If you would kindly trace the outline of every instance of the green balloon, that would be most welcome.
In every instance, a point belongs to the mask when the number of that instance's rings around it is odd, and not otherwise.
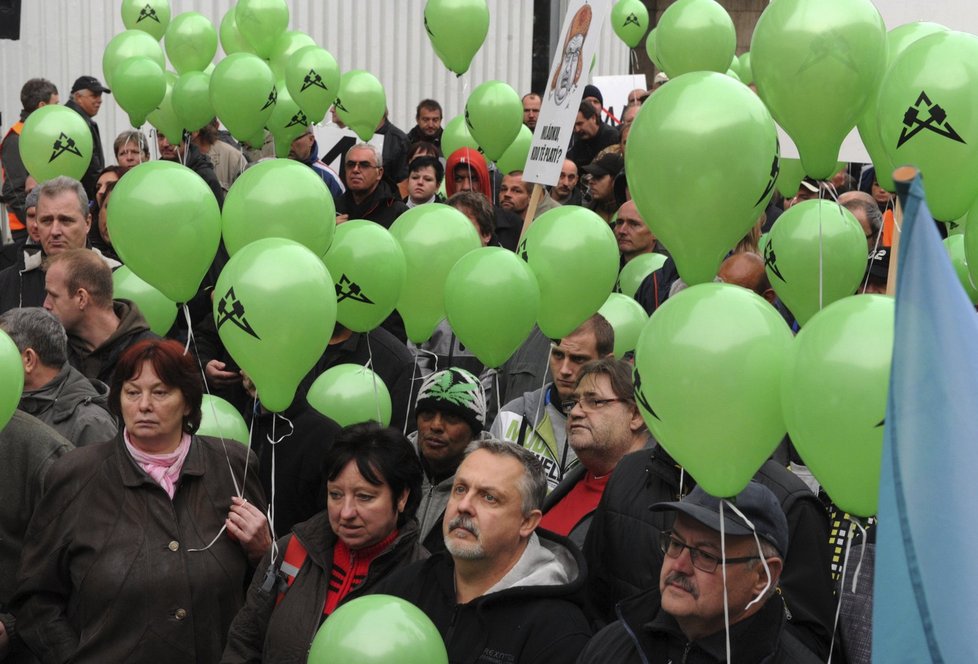
[[[93,141],[90,129],[80,114],[66,107],[50,104],[33,111],[24,122],[18,146],[21,159],[31,176],[40,183],[64,174],[79,181],[87,170],[92,157]]]
[[[489,159],[497,161],[518,136],[522,126],[522,103],[518,94],[507,84],[500,81],[487,81],[474,89],[467,99],[465,109],[465,121],[469,131]]]
[[[386,228],[374,222],[366,220],[350,220],[340,225],[336,230],[332,245],[323,259],[335,281],[337,301],[337,320],[346,327],[356,332],[368,332],[378,327],[395,310],[405,282],[407,266],[405,257],[399,243]]]
[[[667,246],[683,279],[689,284],[712,281],[723,258],[759,219],[771,197],[778,168],[778,142],[774,123],[760,99],[747,87],[720,73],[697,72],[674,79],[654,93],[640,110],[633,123],[625,159],[629,189],[642,216],[656,237]]]
[[[968,263],[965,252],[965,236],[961,235],[949,235],[944,241],[945,246],[953,267],[964,290],[972,304],[978,305],[978,290],[970,273]]]
[[[500,173],[505,174],[518,170],[523,171],[525,167],[534,134],[525,125],[521,125],[519,133],[516,138],[505,151],[501,157],[497,160],[496,165]]]
[[[774,117],[796,144],[807,173],[816,179],[827,179],[833,174],[842,142],[869,105],[886,63],[886,37],[883,19],[870,0],[824,0],[816,7],[808,0],[779,0],[767,6],[757,23],[751,43],[752,60],[751,64],[757,90]],[[901,117],[907,105],[898,110]]]
[[[122,0],[121,13],[124,25],[129,30],[139,30],[145,32],[158,41],[163,38],[170,21],[171,15],[169,0]]]
[[[642,330],[649,319],[649,315],[645,311],[642,306],[631,297],[620,293],[611,293],[606,301],[598,311],[611,325],[614,331],[614,356],[621,360],[627,352],[635,350]]]
[[[540,329],[549,338],[558,339],[570,334],[606,301],[616,281],[619,259],[617,242],[607,223],[593,212],[582,207],[569,205],[555,208],[541,215],[530,226],[518,249],[518,253],[528,264],[536,276],[541,295],[538,322]]]
[[[441,145],[446,158],[459,149],[466,147],[482,152],[477,142],[472,136],[465,122],[464,115],[458,115],[447,122],[443,130]]]
[[[780,390],[783,363],[793,338],[782,316],[765,300],[748,289],[728,284],[710,283],[692,286],[671,297],[655,311],[641,333],[636,350],[634,378],[636,398],[641,414],[655,437],[678,463],[685,467],[708,494],[721,497],[734,496],[742,490],[780,442],[786,431],[781,411]]]
[[[465,254],[449,271],[445,286],[445,310],[452,329],[461,343],[489,368],[497,368],[507,361],[528,337],[534,326],[538,313],[540,294],[536,279],[528,265],[512,252],[501,247],[483,247]]]
[[[634,298],[640,286],[648,275],[662,267],[667,259],[666,255],[655,253],[646,253],[635,257],[626,263],[619,273],[617,291],[630,297]]]
[[[801,325],[805,325],[816,312],[835,301],[855,293],[865,273],[867,258],[866,239],[862,228],[850,211],[831,200],[809,200],[794,205],[782,214],[772,227],[764,250],[765,266],[768,278],[777,295]]]
[[[490,16],[486,0],[427,0],[424,11],[424,25],[435,53],[449,70],[460,76],[468,70],[472,60],[483,44],[488,33]]]
[[[406,275],[404,285],[397,303],[397,309],[403,318],[408,338],[416,344],[425,342],[445,316],[444,295],[447,275],[456,262],[467,253],[481,246],[481,241],[472,222],[458,210],[443,204],[433,203],[415,207],[402,214],[391,226],[390,233],[398,241],[406,260]]]
[[[226,55],[243,52],[246,53],[254,53],[254,49],[241,34],[237,27],[236,16],[236,6],[232,6],[225,14],[221,22],[219,30],[221,46]]]
[[[250,435],[249,429],[241,414],[234,406],[224,399],[206,393],[202,398],[201,411],[201,422],[196,434],[206,436],[235,441],[245,445],[249,445]]]
[[[286,31],[278,37],[272,48],[269,58],[270,65],[277,80],[284,79],[287,64],[293,55],[303,48],[316,46],[315,40],[306,33],[299,31]]]
[[[273,237],[289,239],[301,244],[320,257],[325,255],[331,244],[335,230],[335,208],[331,193],[316,172],[303,163],[289,159],[264,160],[245,170],[235,181],[227,193],[222,212],[222,226],[225,245],[230,255],[234,255],[248,244],[260,239]]]
[[[641,42],[649,28],[649,15],[647,9],[641,0],[618,0],[613,7],[611,14],[612,26],[616,35],[631,48],[636,48]]]
[[[292,98],[313,124],[321,122],[329,108],[333,103],[339,89],[341,76],[338,64],[329,52],[314,45],[300,48],[289,56],[284,69],[284,80]]]
[[[160,160],[140,164],[126,173],[115,187],[107,216],[107,223],[114,247],[123,261],[134,273],[175,302],[187,302],[196,295],[201,282],[216,254],[220,238],[220,211],[212,191],[205,181],[187,167],[173,162]]]
[[[213,311],[219,335],[231,356],[256,385],[261,403],[270,411],[281,412],[291,405],[300,381],[312,368],[327,346],[336,321],[336,301],[331,277],[319,257],[298,243],[280,238],[264,238],[251,243],[232,256],[220,274],[214,293]]]
[[[210,100],[210,75],[204,72],[196,71],[190,71],[180,76],[174,85],[172,93],[172,106],[177,119],[182,126],[186,127],[188,131],[197,131],[211,121],[215,116]]]
[[[342,427],[369,421],[379,422],[383,426],[390,426],[392,411],[392,402],[387,386],[377,374],[367,367],[354,364],[341,364],[330,368],[317,377],[308,390],[307,401],[315,410],[333,420]]]
[[[145,57],[134,57],[126,60],[116,68],[113,94],[117,102],[128,114],[133,127],[140,127],[146,122],[146,118],[164,99],[167,89],[167,80],[163,70],[155,62]]]
[[[357,598],[342,605],[325,621],[314,639],[308,655],[308,664],[326,664],[334,662],[354,662],[361,664],[448,664],[448,657],[444,643],[438,629],[422,611],[409,602],[393,596],[377,594]]]
[[[163,50],[157,40],[142,30],[127,30],[114,36],[105,47],[102,59],[102,68],[108,87],[115,88],[114,78],[115,70],[120,64],[129,58],[136,57],[147,57],[155,62],[161,69],[165,69],[165,60]]]
[[[274,137],[276,156],[283,159],[287,158],[290,152],[292,142],[304,134],[309,126],[309,120],[305,114],[294,101],[281,80],[277,86],[277,97],[275,105],[268,121],[267,127]]]
[[[274,77],[268,65],[258,56],[247,53],[236,53],[225,58],[215,67],[210,84],[210,102],[218,118],[237,140],[245,141],[261,134],[275,104],[277,94]]]
[[[656,52],[656,38],[657,28],[653,28],[649,33],[645,45],[647,54],[657,70],[662,71],[662,67],[658,59]]]
[[[978,285],[978,200],[977,199],[969,211],[964,222],[964,241],[965,259],[968,266],[975,266],[975,269],[970,269],[972,279]]]
[[[177,305],[158,290],[137,276],[129,267],[124,265],[115,270],[112,275],[114,289],[113,296],[117,299],[121,298],[130,300],[136,304],[154,333],[163,336],[169,331],[177,317]]]
[[[750,85],[754,80],[751,62],[751,53],[748,51],[739,56],[740,68],[740,72],[739,72],[741,80],[744,84]]]
[[[6,332],[0,329],[0,430],[7,425],[18,405],[24,388],[24,372],[22,358],[16,345]]]
[[[978,106],[978,37],[967,33],[947,31],[934,33],[911,44],[897,56],[881,83],[879,97],[879,128],[884,148],[893,164],[912,164],[921,170],[925,183],[928,207],[936,219],[947,221],[957,219],[968,211],[978,192],[978,184],[971,175],[978,166],[978,116],[973,112]]]
[[[337,114],[344,125],[354,131],[362,141],[366,142],[372,137],[381,122],[386,111],[387,100],[385,91],[379,80],[370,72],[362,70],[352,70],[342,74],[338,91],[334,104]]]
[[[235,11],[235,20],[238,32],[253,49],[256,54],[263,58],[269,58],[278,38],[287,28],[289,21],[289,7],[284,0],[238,0]]]
[[[217,32],[209,19],[200,13],[191,11],[179,14],[172,21],[167,29],[164,41],[167,56],[177,72],[181,74],[191,71],[201,71],[212,62],[217,51],[218,39]]]
[[[736,34],[733,22],[726,10],[713,0],[678,0],[665,10],[657,23],[655,45],[657,60],[671,79],[690,72],[703,71],[726,72],[729,68],[736,50]]]
[[[787,355],[781,386],[781,399],[785,422],[793,443],[803,460],[835,503],[843,510],[857,516],[868,517],[876,514],[877,509],[884,426],[894,337],[894,299],[879,295],[858,295],[839,300],[818,313],[798,334]]]
[[[185,126],[177,115],[174,105],[173,96],[173,91],[177,82],[176,76],[170,72],[163,72],[166,83],[166,91],[162,100],[156,108],[147,115],[147,119],[159,132],[163,134],[172,145],[176,145],[182,142]]]
[[[804,168],[800,159],[788,158],[782,157],[780,160],[780,169],[776,179],[776,186],[778,190],[784,198],[789,199],[796,196],[801,182],[805,176]]]

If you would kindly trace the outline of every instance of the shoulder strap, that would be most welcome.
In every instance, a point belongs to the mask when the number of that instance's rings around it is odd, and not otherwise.
[[[281,573],[284,575],[285,587],[278,594],[276,600],[276,606],[281,602],[287,590],[294,582],[307,557],[307,551],[297,537],[293,534],[288,544],[282,561],[279,568]]]

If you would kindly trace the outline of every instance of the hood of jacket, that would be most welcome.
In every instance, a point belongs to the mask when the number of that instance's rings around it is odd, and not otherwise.
[[[53,423],[60,423],[72,418],[80,405],[91,403],[107,409],[109,387],[101,381],[88,379],[79,371],[66,362],[56,377],[46,385],[36,390],[25,391],[20,402],[20,408],[35,416],[50,410]]]
[[[485,157],[476,150],[466,147],[458,149],[449,156],[445,168],[445,174],[446,192],[449,197],[457,192],[454,180],[454,170],[461,165],[467,166],[478,176],[479,184],[479,192],[485,195],[489,201],[493,200],[491,182]]]
[[[302,544],[311,560],[319,566],[328,569],[332,562],[332,550],[339,538],[330,527],[328,510],[324,510],[309,519],[293,526],[293,534]],[[388,550],[393,550],[405,546],[413,546],[418,543],[419,531],[418,522],[413,518],[409,518],[398,530],[398,534]]]

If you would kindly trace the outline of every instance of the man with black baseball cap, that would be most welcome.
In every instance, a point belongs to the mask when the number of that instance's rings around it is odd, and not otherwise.
[[[105,164],[99,129],[93,119],[100,109],[102,102],[102,94],[112,92],[95,77],[86,75],[76,79],[71,89],[71,99],[66,102],[65,106],[74,110],[85,119],[91,132],[93,141],[92,159],[86,172],[81,181],[90,200],[94,200],[98,176]]]
[[[776,591],[788,542],[788,522],[776,497],[767,487],[752,481],[742,492],[722,507],[723,544],[721,540],[721,501],[697,487],[683,501],[654,504],[650,510],[676,513],[673,529],[661,532],[660,545],[665,556],[658,588],[623,601],[618,606],[619,620],[607,626],[593,638],[577,662],[685,662],[689,664],[728,662],[726,644],[730,643],[732,662],[750,662],[807,664],[821,661],[785,628],[785,606]],[[725,594],[728,615],[725,619]],[[729,624],[729,642],[725,633]]]
[[[622,156],[615,152],[605,152],[597,157],[594,161],[582,168],[586,176],[586,185],[590,198],[589,208],[610,223],[613,216],[619,206],[615,190],[615,178],[623,171],[624,163]]]

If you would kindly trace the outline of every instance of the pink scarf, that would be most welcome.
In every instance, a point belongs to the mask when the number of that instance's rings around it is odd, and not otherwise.
[[[128,432],[124,432],[124,439],[126,447],[132,457],[143,470],[166,491],[171,500],[175,493],[176,484],[179,479],[185,459],[189,451],[191,439],[190,434],[184,433],[178,447],[172,452],[164,454],[152,454],[139,450],[131,444]]]

